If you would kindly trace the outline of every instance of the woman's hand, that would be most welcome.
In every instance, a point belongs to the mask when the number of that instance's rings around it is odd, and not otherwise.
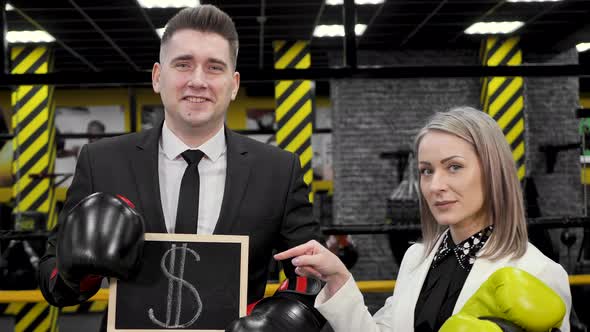
[[[328,298],[338,291],[348,280],[352,276],[340,259],[329,250],[315,240],[311,241],[274,255],[275,260],[282,260],[292,258],[291,263],[296,267],[295,271],[298,275],[318,278],[326,282],[326,289]]]

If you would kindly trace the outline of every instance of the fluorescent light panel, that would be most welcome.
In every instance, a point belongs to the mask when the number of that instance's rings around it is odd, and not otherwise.
[[[8,43],[46,43],[55,41],[55,38],[45,31],[37,30],[35,31],[8,31],[6,35],[6,39]]]
[[[521,2],[553,2],[564,1],[562,0],[507,0],[507,2],[514,2],[512,3]]]
[[[514,21],[512,22],[479,22],[475,23],[468,28],[464,32],[467,34],[507,34],[515,31],[524,25],[524,22],[518,21]]]
[[[590,42],[583,42],[576,45],[576,48],[578,52],[582,52],[586,51],[590,49]]]
[[[138,0],[138,2],[142,7],[149,8],[174,8],[195,7],[200,4],[199,0]]]
[[[345,35],[344,26],[342,25],[318,25],[314,30],[313,36],[318,37],[342,37]],[[363,34],[367,27],[365,24],[355,24],[355,33],[358,37]]]
[[[374,5],[384,3],[385,0],[356,0],[353,2],[357,5]],[[345,0],[326,0],[326,5],[343,5],[344,1]]]

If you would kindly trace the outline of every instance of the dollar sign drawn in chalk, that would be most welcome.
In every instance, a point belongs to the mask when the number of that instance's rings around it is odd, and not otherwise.
[[[168,279],[168,290],[165,323],[155,317],[153,308],[149,308],[148,315],[152,322],[164,328],[185,328],[192,325],[199,317],[202,311],[203,305],[198,292],[195,287],[184,279],[184,273],[186,256],[187,252],[194,256],[195,261],[200,261],[200,257],[197,252],[187,247],[185,242],[181,247],[177,247],[176,244],[172,244],[170,249],[166,251],[162,257],[160,266],[164,274]],[[182,303],[183,285],[193,295],[197,310],[192,319],[185,323],[180,323],[180,319],[182,307]],[[177,272],[179,276],[175,275],[176,259],[176,251],[180,252],[179,266]],[[166,265],[167,256],[170,256],[169,270]]]

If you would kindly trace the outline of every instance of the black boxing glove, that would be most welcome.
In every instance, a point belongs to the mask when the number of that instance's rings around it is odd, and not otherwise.
[[[143,219],[130,205],[128,200],[103,193],[94,193],[81,201],[72,209],[59,227],[57,245],[57,272],[67,285],[74,289],[78,287],[80,291],[86,291],[89,283],[96,287],[100,286],[100,280],[104,277],[113,277],[124,280],[133,277],[140,267],[145,232]]]
[[[301,331],[312,332],[320,332],[326,321],[324,317],[314,308],[314,301],[322,286],[319,280],[303,277],[296,277],[284,281],[272,297],[265,298],[256,303],[249,316],[243,317],[234,321],[226,328],[226,332],[271,332],[275,331],[288,332],[297,332]]]

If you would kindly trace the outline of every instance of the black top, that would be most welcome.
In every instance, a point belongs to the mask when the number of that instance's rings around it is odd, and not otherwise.
[[[438,331],[443,324],[452,314],[454,307],[476,257],[477,252],[481,249],[491,234],[494,226],[490,225],[462,242],[455,245],[448,231],[444,235],[442,242],[436,253],[427,276],[425,280],[415,307],[415,316],[414,327],[416,332],[423,332]]]

